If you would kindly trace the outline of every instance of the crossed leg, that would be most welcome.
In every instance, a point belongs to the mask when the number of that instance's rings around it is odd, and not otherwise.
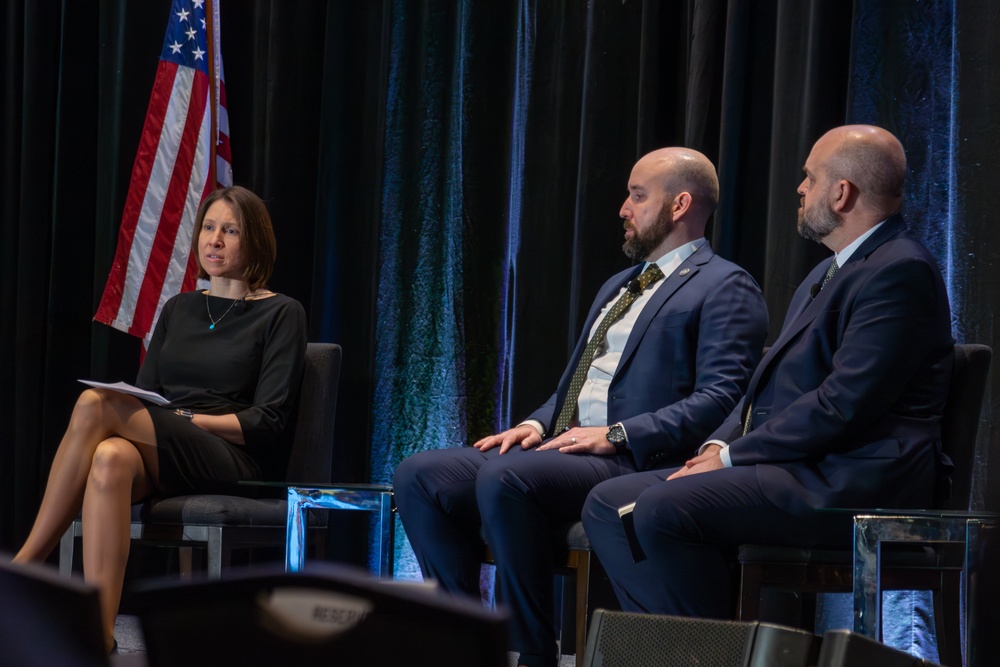
[[[159,472],[153,423],[143,404],[133,397],[111,391],[88,388],[79,398],[54,458],[38,515],[26,541],[14,558],[14,562],[42,561],[51,553],[76,515],[83,510],[83,543],[85,579],[99,588],[106,641],[109,649],[113,643],[114,624],[118,609],[129,547],[130,504],[149,495],[157,484]]]

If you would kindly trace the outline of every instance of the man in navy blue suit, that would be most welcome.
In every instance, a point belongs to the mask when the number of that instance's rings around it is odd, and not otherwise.
[[[902,146],[890,132],[871,126],[846,126],[829,131],[815,144],[804,166],[798,229],[804,237],[821,242],[836,254],[813,269],[793,297],[781,333],[756,369],[744,398],[692,459],[679,469],[641,473],[594,487],[583,510],[583,524],[625,610],[731,619],[736,602],[729,571],[737,545],[749,542],[840,547],[851,543],[850,520],[841,514],[815,511],[822,508],[929,507],[937,480],[951,465],[941,453],[940,426],[951,370],[953,347],[948,296],[934,258],[906,227],[900,215],[906,164]],[[631,547],[618,511],[633,502],[634,541]]]
[[[511,645],[525,666],[555,665],[558,659],[553,614],[553,537],[556,527],[577,520],[588,491],[598,482],[637,471],[683,463],[736,404],[761,354],[767,327],[766,308],[758,286],[744,270],[714,254],[704,237],[705,224],[717,206],[719,188],[715,168],[703,154],[684,148],[665,148],[642,157],[633,168],[628,185],[629,194],[620,211],[625,230],[624,254],[641,263],[610,278],[598,293],[568,367],[549,401],[518,425],[466,447],[420,452],[404,460],[395,473],[394,488],[398,510],[425,577],[436,580],[445,590],[478,597],[482,548],[480,528],[495,558],[500,594],[511,613]]]

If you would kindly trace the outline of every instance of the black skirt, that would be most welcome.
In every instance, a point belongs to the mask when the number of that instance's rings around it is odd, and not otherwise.
[[[159,480],[158,495],[182,495],[190,493],[222,493],[235,490],[238,481],[259,479],[261,474],[259,467],[243,446],[231,443],[194,425],[191,421],[174,413],[173,409],[149,405],[147,409],[152,419],[156,435],[159,467]]]

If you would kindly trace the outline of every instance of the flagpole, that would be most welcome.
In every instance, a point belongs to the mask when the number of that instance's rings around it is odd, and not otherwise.
[[[226,105],[223,63],[221,54],[219,0],[172,0],[157,70],[124,207],[115,258],[94,319],[149,341],[164,301],[180,291],[194,288],[197,257],[190,253],[196,212],[205,195],[222,184],[232,185],[228,116],[222,113]]]
[[[208,180],[213,190],[218,186],[216,156],[218,141],[218,115],[219,75],[217,61],[217,0],[206,0],[206,22],[208,61],[208,70],[210,89],[210,120],[209,165]]]

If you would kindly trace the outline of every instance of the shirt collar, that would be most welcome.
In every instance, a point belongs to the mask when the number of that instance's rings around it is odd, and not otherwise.
[[[857,238],[838,253],[836,255],[836,259],[838,267],[843,267],[857,249],[878,229],[884,224],[885,220],[883,220]]]
[[[707,241],[704,237],[694,241],[685,243],[659,257],[655,261],[665,276],[669,276],[676,268],[687,259]],[[645,269],[653,262],[647,262]]]

